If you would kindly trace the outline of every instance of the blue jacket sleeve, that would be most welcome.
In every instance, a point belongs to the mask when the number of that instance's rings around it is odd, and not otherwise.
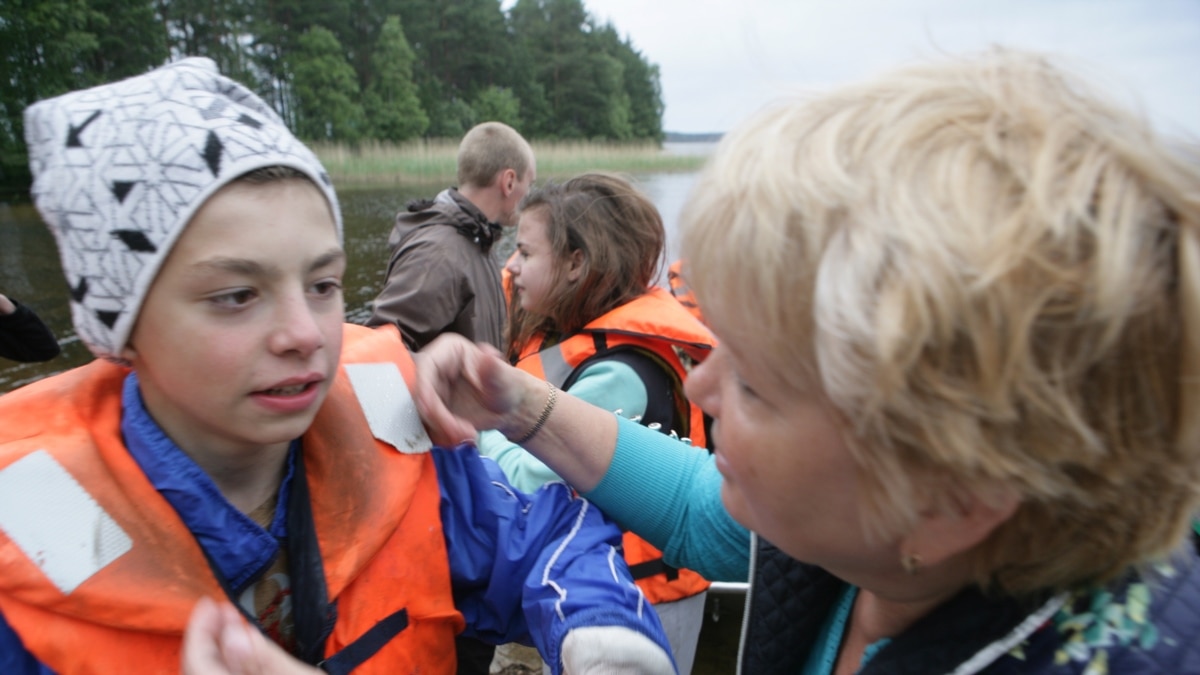
[[[634,532],[662,551],[667,564],[693,569],[712,581],[747,581],[748,575],[751,533],[728,514],[720,498],[721,478],[712,455],[702,448],[696,448],[618,416],[618,434],[614,456],[605,477],[586,496],[622,526]]]
[[[560,649],[567,632],[583,626],[624,626],[647,636],[670,654],[670,647],[655,612],[633,582],[620,552],[621,532],[592,503],[575,495],[564,483],[552,483],[530,495],[512,488],[495,462],[480,457],[473,446],[466,445],[454,450],[432,450],[441,490],[441,513],[448,550],[455,601],[466,621],[465,634],[493,643],[516,641],[536,646],[555,675],[561,673]]]
[[[2,614],[0,614],[0,673],[7,675],[54,675],[54,671],[39,662],[24,646],[20,638],[7,622]]]

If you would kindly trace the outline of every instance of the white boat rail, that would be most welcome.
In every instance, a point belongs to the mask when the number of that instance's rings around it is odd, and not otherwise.
[[[708,591],[716,593],[745,593],[750,585],[746,582],[712,582]]]

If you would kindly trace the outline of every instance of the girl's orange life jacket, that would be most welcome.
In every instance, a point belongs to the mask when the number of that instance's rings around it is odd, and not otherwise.
[[[660,288],[654,289],[590,322],[579,332],[551,346],[545,346],[545,338],[535,338],[521,350],[516,366],[565,389],[586,366],[622,350],[634,349],[651,357],[672,380],[673,395],[677,410],[674,418],[686,428],[662,429],[688,439],[696,446],[707,447],[702,410],[685,399],[681,385],[687,374],[686,360],[701,362],[716,344],[712,334],[666,291]],[[693,596],[707,589],[710,583],[693,570],[671,568],[663,563],[661,552],[633,533],[625,532],[623,540],[626,560],[640,588],[652,603],[669,602]]]
[[[225,596],[193,534],[151,484],[123,445],[120,431],[122,383],[128,370],[100,360],[0,397],[0,476],[44,478],[28,486],[22,501],[0,499],[0,611],[35,657],[61,675],[81,673],[177,672],[180,666],[181,637],[193,606],[201,596]],[[413,378],[413,362],[392,325],[373,330],[346,325],[342,363],[331,389],[302,443],[302,457],[315,532],[330,611],[318,620],[334,623],[321,652],[332,666],[366,658],[354,673],[454,673],[454,637],[465,625],[452,602],[447,553],[439,514],[439,489],[434,463],[428,453],[404,454],[374,435],[344,365],[371,364],[366,370],[398,385]],[[76,537],[35,552],[21,548],[8,531],[21,517],[12,503],[31,510],[61,504],[56,514],[44,514],[48,524],[87,516],[91,521],[46,533],[47,538]]]
[[[683,260],[677,260],[668,267],[668,282],[671,293],[695,318],[703,322],[704,320],[694,294],[682,275]]]

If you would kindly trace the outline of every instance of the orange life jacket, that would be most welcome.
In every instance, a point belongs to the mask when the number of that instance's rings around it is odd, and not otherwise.
[[[672,295],[697,319],[703,322],[703,316],[693,293],[682,275],[682,260],[677,260],[668,267],[668,283]]]
[[[687,373],[681,353],[696,362],[702,361],[716,343],[709,331],[693,317],[665,289],[653,288],[645,294],[588,323],[581,331],[547,348],[543,337],[535,338],[521,350],[516,366],[562,388],[567,388],[574,377],[589,363],[619,350],[633,348],[651,356],[673,380],[673,394],[678,410],[675,419],[683,422],[686,428],[668,429],[702,447],[707,445],[702,411],[683,396],[682,383]],[[693,596],[707,589],[710,583],[694,571],[669,567],[663,563],[661,552],[636,535],[626,531],[623,540],[626,560],[638,585],[651,603],[668,602]]]
[[[48,548],[36,550],[28,536],[30,517],[0,503],[0,611],[34,656],[61,675],[81,673],[170,673],[179,671],[182,633],[196,600],[226,595],[195,538],[166,500],[156,491],[123,444],[120,431],[122,383],[128,370],[102,360],[89,364],[0,397],[0,484],[33,481],[17,503],[27,510],[62,504],[56,513],[43,513],[44,523],[59,529],[47,532]],[[374,435],[346,368],[342,366],[311,427],[302,438],[304,474],[321,561],[329,612],[317,622],[334,624],[318,653],[341,665],[366,657],[353,673],[454,673],[454,637],[465,625],[451,597],[448,559],[439,514],[440,497],[435,466],[428,453],[403,454]],[[393,383],[412,382],[414,366],[393,325],[371,330],[347,324],[341,363]]]

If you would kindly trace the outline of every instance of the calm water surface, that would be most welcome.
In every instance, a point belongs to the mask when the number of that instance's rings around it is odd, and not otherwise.
[[[30,203],[0,203],[0,292],[18,299],[33,308],[58,336],[63,352],[58,358],[43,364],[20,364],[0,358],[0,394],[47,376],[85,363],[94,358],[76,335],[71,324],[67,288],[53,238]],[[388,256],[387,240],[394,214],[410,199],[434,195],[440,186],[409,186],[397,188],[339,191],[344,218],[348,267],[345,288],[346,317],[348,321],[362,323],[369,315],[369,305],[380,289]],[[649,194],[662,213],[668,234],[668,261],[677,256],[676,222],[696,174],[653,174],[635,177],[640,187]],[[506,241],[495,252],[503,257],[511,250],[512,242]]]

